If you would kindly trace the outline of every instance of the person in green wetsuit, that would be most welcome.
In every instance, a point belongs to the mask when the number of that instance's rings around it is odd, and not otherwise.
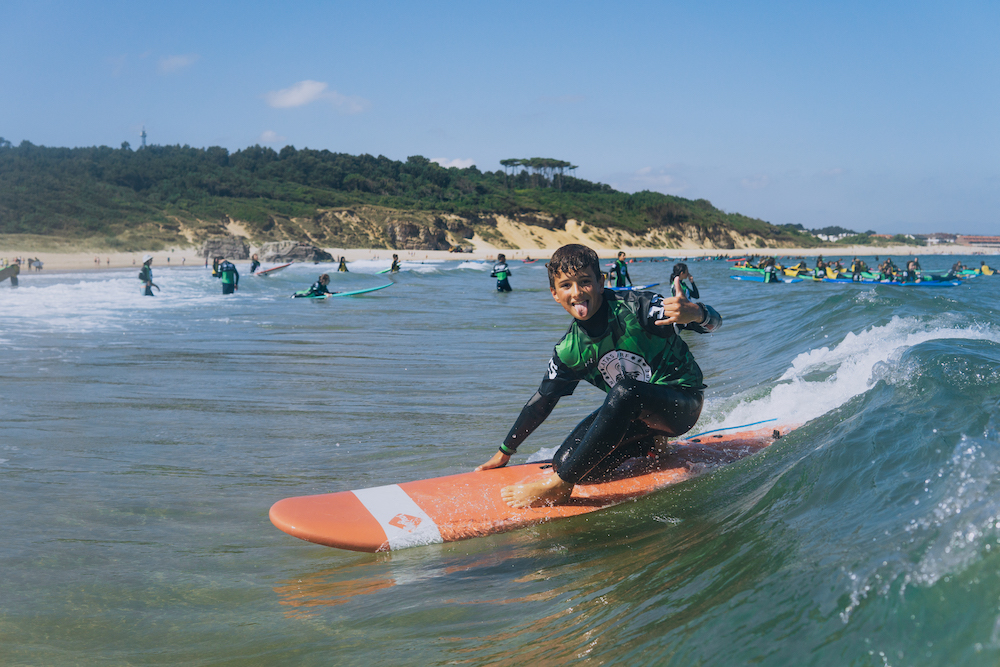
[[[496,277],[497,281],[496,288],[498,292],[508,292],[512,291],[508,278],[511,272],[506,262],[505,254],[501,253],[497,255],[497,263],[495,264],[491,273],[491,277]]]
[[[235,265],[228,261],[223,257],[219,257],[220,261],[216,268],[217,276],[222,282],[222,294],[225,295],[231,294],[238,289],[239,275]]]
[[[143,258],[143,265],[138,278],[142,281],[144,290],[142,295],[149,296],[153,296],[152,287],[154,286],[151,265],[153,261],[153,256],[146,254]]]
[[[553,472],[541,481],[504,487],[500,495],[510,506],[518,508],[565,503],[576,484],[609,479],[624,461],[648,456],[657,448],[657,439],[680,436],[694,426],[703,407],[703,373],[679,333],[683,328],[705,334],[718,329],[723,321],[712,307],[688,300],[682,293],[679,277],[674,280],[678,296],[666,298],[652,292],[616,291],[604,288],[599,281],[599,256],[587,246],[571,244],[558,249],[547,266],[552,297],[574,318],[570,328],[556,346],[538,390],[524,406],[499,450],[476,470],[504,467],[522,442],[548,417],[561,397],[571,395],[582,380],[607,393],[602,406],[586,418],[566,438],[553,458]]]
[[[617,256],[616,262],[608,274],[615,274],[615,287],[624,287],[633,285],[632,283],[625,260],[626,252],[620,251]]]
[[[311,285],[309,289],[303,292],[297,292],[292,296],[296,298],[313,297],[336,293],[328,290],[328,286],[330,282],[330,277],[327,273],[323,273],[319,277],[317,281]]]
[[[696,284],[688,269],[686,263],[677,263],[674,267],[670,278],[671,286],[671,296],[676,296],[674,284],[676,279],[680,279],[680,286],[685,298],[696,300],[700,298],[700,294]],[[690,281],[690,287],[685,283],[685,279]]]

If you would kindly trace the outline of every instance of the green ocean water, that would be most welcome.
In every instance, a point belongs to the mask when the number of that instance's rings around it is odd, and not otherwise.
[[[699,431],[772,418],[802,426],[760,454],[640,500],[588,515],[485,538],[374,555],[345,552],[303,542],[276,530],[266,518],[270,505],[283,497],[354,489],[467,471],[489,458],[538,383],[569,318],[549,295],[543,263],[511,263],[513,293],[497,294],[484,262],[409,262],[390,288],[355,298],[314,301],[287,298],[330,267],[297,264],[267,279],[244,276],[236,296],[223,297],[218,283],[202,268],[154,267],[160,295],[141,298],[134,272],[23,273],[17,290],[0,283],[0,569],[0,665],[166,665],[447,665],[595,664],[650,665],[996,665],[1000,658],[1000,328],[997,324],[1000,277],[977,277],[951,289],[819,284],[766,285],[733,281],[726,261],[688,262],[703,296],[726,320],[718,333],[688,339],[710,385]],[[604,395],[582,385],[520,449],[526,455],[551,449]],[[332,290],[354,290],[383,284],[386,262],[355,263],[350,274],[333,274]],[[666,282],[673,262],[630,265],[636,283]],[[926,257],[924,269],[946,270],[956,259]]]

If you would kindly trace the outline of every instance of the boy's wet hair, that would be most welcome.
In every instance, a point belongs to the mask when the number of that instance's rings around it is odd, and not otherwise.
[[[568,244],[557,249],[553,254],[547,266],[550,288],[554,289],[556,278],[559,273],[574,275],[590,269],[596,279],[601,276],[599,258],[596,252],[589,247],[579,244]]]

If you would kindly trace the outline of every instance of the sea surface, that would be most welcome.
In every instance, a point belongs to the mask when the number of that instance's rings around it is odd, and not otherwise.
[[[765,451],[661,492],[593,514],[490,537],[381,554],[347,552],[307,543],[280,532],[267,520],[270,504],[285,497],[347,490],[469,471],[492,455],[537,384],[570,318],[549,295],[544,263],[511,262],[513,293],[498,294],[483,261],[423,261],[406,252],[401,274],[376,275],[389,261],[353,262],[350,274],[332,272],[332,290],[396,284],[366,296],[318,301],[287,298],[335,266],[298,264],[265,279],[244,275],[237,294],[226,297],[205,267],[153,267],[159,295],[142,298],[136,268],[69,273],[21,273],[20,287],[0,286],[0,665],[997,665],[1000,650],[1000,277],[976,277],[953,289],[809,283],[771,285],[734,281],[726,261],[689,261],[703,299],[724,315],[723,329],[709,335],[685,334],[710,386],[698,431],[772,419],[801,426]],[[522,447],[519,460],[551,450],[604,397],[583,384]],[[632,263],[634,281],[667,283],[673,261]],[[924,269],[947,270],[956,257],[924,257]]]

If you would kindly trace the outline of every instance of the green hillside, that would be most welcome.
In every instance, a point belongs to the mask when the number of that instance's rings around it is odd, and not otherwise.
[[[122,147],[50,148],[23,142],[17,147],[0,138],[0,234],[84,239],[118,249],[149,247],[149,243],[188,244],[221,229],[219,220],[238,219],[257,240],[275,239],[276,220],[312,220],[332,209],[411,211],[414,224],[427,224],[429,214],[452,214],[475,224],[490,216],[543,216],[556,226],[571,218],[597,229],[622,229],[637,234],[695,228],[710,238],[726,230],[760,239],[758,246],[820,245],[814,237],[790,226],[778,227],[761,220],[719,210],[705,200],[693,200],[647,191],[631,194],[619,192],[606,185],[576,178],[544,165],[563,162],[540,159],[504,161],[521,165],[509,171],[483,172],[476,168],[444,168],[419,155],[402,162],[369,155],[356,156],[287,146],[280,151],[254,146],[232,153],[221,147],[151,146],[133,150],[125,143]],[[332,246],[350,247],[351,238],[340,244],[328,225],[322,239]],[[289,225],[277,225],[288,236]]]

